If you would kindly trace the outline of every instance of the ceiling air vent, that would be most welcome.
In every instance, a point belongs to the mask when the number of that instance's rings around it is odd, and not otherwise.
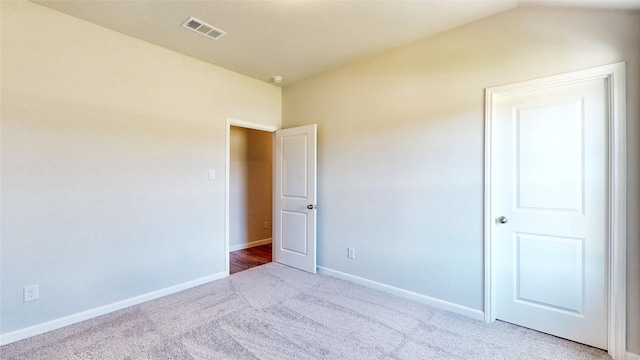
[[[193,17],[191,17],[181,25],[186,28],[201,34],[214,40],[216,40],[223,36],[225,32],[206,23],[200,20]]]

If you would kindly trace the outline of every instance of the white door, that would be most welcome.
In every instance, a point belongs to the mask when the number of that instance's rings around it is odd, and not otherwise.
[[[274,261],[316,274],[316,151],[317,136],[316,124],[276,131],[274,146],[275,172],[274,191],[274,239],[273,254]]]
[[[608,143],[609,97],[607,80],[600,78],[550,87],[544,87],[500,97],[494,101],[493,144],[491,166],[491,205],[493,257],[495,286],[495,318],[600,348],[606,349],[608,344],[607,306],[608,288],[607,256],[608,202]]]

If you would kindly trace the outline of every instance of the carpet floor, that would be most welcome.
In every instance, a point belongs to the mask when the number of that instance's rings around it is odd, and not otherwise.
[[[553,359],[572,360],[611,359],[604,351],[503,322],[490,324],[441,310],[325,275],[313,275],[275,263],[269,263],[214,282],[24,340],[0,347],[1,359],[208,359],[470,359]]]

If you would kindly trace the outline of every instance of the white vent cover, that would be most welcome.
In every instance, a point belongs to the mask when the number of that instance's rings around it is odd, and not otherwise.
[[[201,34],[214,40],[216,40],[223,36],[225,32],[206,23],[194,17],[191,17],[181,25],[186,28]]]

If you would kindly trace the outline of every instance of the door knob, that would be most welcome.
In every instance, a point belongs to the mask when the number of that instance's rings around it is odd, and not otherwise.
[[[506,224],[508,221],[508,220],[505,216],[501,216],[498,218],[498,222],[502,224]]]
[[[317,205],[309,204],[308,206],[307,204],[307,209],[311,210],[316,209],[317,209]]]

